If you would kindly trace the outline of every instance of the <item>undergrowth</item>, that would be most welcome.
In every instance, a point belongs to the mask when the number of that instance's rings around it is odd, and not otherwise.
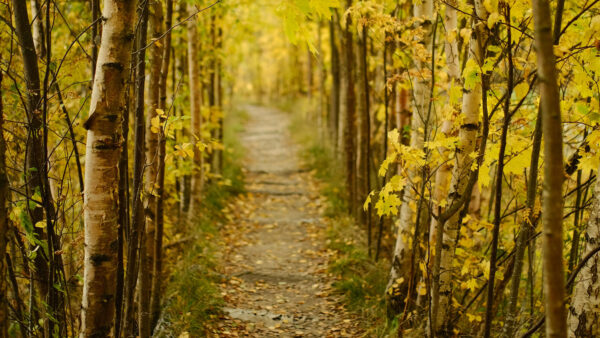
[[[388,320],[384,294],[389,270],[389,263],[383,260],[376,262],[368,255],[366,240],[366,232],[355,223],[353,218],[347,215],[347,206],[344,189],[344,172],[341,159],[336,159],[326,141],[319,138],[314,123],[314,119],[295,113],[290,128],[292,135],[302,147],[301,155],[304,162],[321,182],[321,194],[327,199],[327,208],[325,214],[328,218],[327,238],[328,248],[336,251],[329,263],[329,270],[338,277],[338,281],[334,283],[334,289],[343,295],[346,306],[352,312],[360,316],[367,336],[385,337],[397,335],[397,320]],[[296,103],[295,109],[307,108],[307,103]],[[286,104],[282,108],[288,108]]]
[[[164,295],[165,302],[162,310],[162,314],[154,336],[159,337],[205,337],[211,321],[218,314],[223,303],[218,287],[221,277],[217,272],[220,240],[219,227],[225,218],[222,211],[230,198],[244,191],[244,182],[240,160],[243,156],[243,151],[237,137],[247,116],[245,112],[237,110],[226,118],[224,141],[227,149],[224,155],[223,178],[206,185],[202,197],[201,210],[194,219],[186,224],[183,237],[193,239],[167,254],[169,260],[174,262],[174,267],[169,277]]]

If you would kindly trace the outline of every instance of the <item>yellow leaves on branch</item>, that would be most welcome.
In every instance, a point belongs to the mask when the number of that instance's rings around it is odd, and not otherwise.
[[[161,121],[165,119],[166,119],[166,115],[163,109],[157,109],[155,110],[157,115],[155,117],[151,118],[151,132],[154,133],[158,133],[160,132],[162,127],[163,127]]]
[[[185,143],[181,145],[175,145],[175,148],[174,155],[179,156],[183,158],[190,157],[188,158],[193,158],[194,156],[194,149],[193,151],[194,145],[191,143]]]

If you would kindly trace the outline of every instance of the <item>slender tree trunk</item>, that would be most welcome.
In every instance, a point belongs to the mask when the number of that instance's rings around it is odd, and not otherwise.
[[[110,335],[114,319],[115,305],[114,289],[117,263],[118,193],[119,182],[118,163],[122,145],[120,132],[122,113],[125,109],[124,95],[132,44],[135,1],[123,1],[105,0],[103,17],[105,17],[102,42],[99,53],[91,100],[89,117],[84,125],[88,131],[86,153],[84,208],[85,236],[84,279],[82,306],[81,337],[97,337]]]
[[[326,128],[327,119],[326,96],[327,94],[325,86],[326,77],[327,75],[325,71],[324,65],[323,48],[322,25],[322,21],[317,22],[317,64],[318,82],[319,100],[317,112],[318,114],[317,121],[319,133],[319,141],[324,142],[330,141],[326,137],[326,132],[328,128]]]
[[[534,230],[533,227],[539,215],[534,213],[535,202],[537,191],[539,158],[541,147],[542,136],[541,121],[541,110],[539,110],[534,130],[534,136],[532,144],[532,150],[529,175],[527,183],[527,198],[526,205],[529,212],[529,217],[522,222],[521,228],[517,238],[515,252],[515,265],[511,279],[511,286],[508,311],[505,332],[508,337],[513,336],[517,325],[516,321],[518,312],[517,304],[518,300],[525,249],[527,246],[527,242]]]
[[[8,240],[8,216],[6,204],[6,200],[9,192],[9,183],[6,170],[6,144],[3,133],[4,125],[4,115],[2,97],[2,91],[1,87],[3,74],[0,70],[0,338],[8,338],[8,332],[9,322],[8,307],[7,268],[6,251]]]
[[[357,89],[356,94],[357,126],[356,151],[356,162],[355,166],[356,174],[356,200],[354,203],[357,209],[352,211],[358,216],[357,219],[361,225],[366,225],[366,213],[362,211],[364,201],[369,193],[367,185],[367,172],[369,159],[367,158],[368,148],[367,138],[368,139],[369,116],[367,100],[367,93],[368,87],[366,69],[367,71],[366,38],[366,27],[363,27],[361,34],[357,38],[356,69],[356,85]]]
[[[219,17],[217,33],[216,49],[217,53],[215,57],[216,67],[216,87],[215,89],[217,97],[216,103],[218,116],[218,140],[220,145],[224,146],[224,123],[225,113],[223,105],[223,65],[221,53],[222,53],[223,34],[221,17]],[[216,172],[221,175],[223,174],[223,149],[217,149],[216,154]]]
[[[35,47],[25,1],[13,0],[13,8],[15,20],[15,29],[18,37],[23,59],[24,74],[27,90],[27,108],[28,130],[25,178],[28,198],[38,191],[41,193],[44,205],[52,205],[52,201],[47,199],[51,196],[45,193],[49,187],[46,171],[45,150],[43,132],[42,107],[42,100],[39,71]],[[34,261],[36,272],[40,278],[36,278],[41,298],[46,300],[49,291],[48,278],[49,274],[48,259],[40,249]],[[44,209],[38,205],[28,209],[32,225],[44,220]],[[37,237],[41,240],[46,238],[42,227],[34,227]]]
[[[160,84],[163,50],[161,43],[154,43],[149,49],[149,74],[148,93],[146,101],[147,115],[145,136],[147,169],[145,177],[145,195],[147,199],[145,206],[145,228],[140,259],[138,300],[139,312],[139,333],[141,337],[149,337],[152,331],[151,320],[151,305],[153,273],[155,254],[157,201],[160,197],[157,190],[158,182],[158,174],[160,165],[159,152],[159,144],[162,132],[161,128],[163,116],[159,115]],[[162,0],[152,0],[149,5],[148,31],[152,42],[160,37],[163,31],[163,17]]]
[[[340,39],[339,75],[340,79],[339,96],[339,112],[337,130],[338,130],[337,137],[337,152],[339,159],[343,161],[345,157],[345,150],[344,145],[348,119],[347,115],[348,111],[347,107],[348,103],[347,97],[348,95],[349,77],[347,74],[348,70],[346,52],[346,42],[344,38],[344,29],[340,25],[336,25],[336,29],[339,33]],[[336,22],[340,22],[339,16],[337,18]]]
[[[440,222],[436,231],[435,256],[432,291],[434,303],[432,304],[432,318],[434,332],[443,335],[446,329],[446,325],[452,313],[451,303],[453,287],[452,276],[452,269],[456,244],[456,240],[460,225],[459,213],[455,212],[446,222]],[[463,194],[471,194],[466,190],[471,169],[474,159],[468,156],[476,150],[480,107],[482,96],[482,83],[478,83],[472,88],[464,88],[462,102],[462,114],[463,122],[459,130],[459,143],[456,153],[456,161],[452,173],[448,206],[452,205],[461,199]],[[472,25],[473,32],[468,45],[468,58],[474,61],[479,65],[483,65],[487,35],[485,21],[474,21]],[[473,10],[479,18],[487,18],[487,14],[481,0],[475,0]],[[437,297],[439,303],[434,302]]]
[[[513,80],[514,74],[512,38],[511,30],[507,29],[507,53],[508,73],[506,97],[504,105],[504,113],[497,166],[495,195],[494,218],[492,233],[492,240],[490,254],[488,289],[484,327],[484,337],[489,338],[491,334],[492,321],[495,314],[494,307],[494,293],[495,278],[497,267],[497,254],[499,242],[501,219],[502,221],[502,195],[505,158],[508,134],[508,130],[512,116],[510,105],[514,85]],[[505,14],[505,19],[510,23],[510,5],[506,4],[504,8]]]
[[[600,314],[598,310],[600,303],[600,255],[596,254],[590,259],[589,259],[577,277],[575,282],[575,286],[568,317],[569,332],[568,333],[570,337],[595,337],[600,336]],[[594,194],[593,201],[585,234],[585,243],[583,256],[587,256],[592,250],[598,248],[600,241],[600,181],[597,181],[594,187]]]
[[[145,76],[145,59],[148,19],[148,8],[149,4],[147,1],[138,6],[138,28],[134,53],[135,57],[134,94],[134,150],[132,202],[133,213],[130,223],[130,230],[128,241],[127,264],[125,286],[125,312],[123,332],[126,337],[135,337],[135,300],[136,286],[138,279],[138,272],[143,251],[145,223],[144,207],[142,199],[143,179],[146,160],[145,155],[145,122],[144,118]]]
[[[542,209],[543,235],[543,251],[542,255],[544,278],[543,288],[544,288],[546,320],[546,337],[567,337],[567,320],[565,304],[565,274],[562,262],[563,232],[562,224],[563,214],[563,204],[562,187],[564,179],[563,145],[560,106],[560,98],[557,80],[555,58],[553,50],[552,25],[549,4],[547,0],[533,0],[533,10],[535,34],[534,44],[537,54],[538,78],[539,76],[542,116],[542,126],[544,138],[544,185]]]
[[[346,25],[344,31],[345,51],[345,74],[346,78],[345,117],[346,122],[343,131],[344,147],[346,170],[346,189],[348,196],[348,200],[349,214],[356,215],[356,165],[356,147],[355,143],[356,127],[356,101],[354,83],[354,46],[352,28],[353,24],[350,15],[346,19]],[[347,8],[352,7],[352,0],[347,0]]]
[[[406,186],[403,193],[395,245],[392,258],[392,264],[389,281],[386,289],[389,303],[394,311],[399,311],[399,305],[407,294],[403,292],[395,293],[388,292],[394,284],[398,284],[401,290],[406,290],[411,278],[411,255],[417,255],[411,252],[411,242],[419,235],[415,231],[419,232],[419,224],[413,223],[413,215],[419,215],[423,209],[418,207],[416,213],[410,206],[416,199],[413,189],[418,189],[422,191],[421,187],[410,187]],[[411,126],[410,148],[422,150],[427,136],[424,132],[424,127],[429,119],[430,109],[431,79],[429,65],[422,61],[416,60],[416,66],[418,73],[413,80],[413,92],[414,102]],[[421,19],[424,30],[422,43],[427,51],[431,51],[431,32],[432,24],[435,19],[432,0],[427,0],[414,5],[414,16]],[[409,181],[413,182],[424,171],[420,168],[408,171]],[[423,217],[417,216],[418,223],[423,222]],[[422,208],[424,203],[417,202]]]
[[[194,159],[193,157],[194,167],[191,182],[190,202],[188,218],[192,219],[196,216],[195,213],[199,212],[199,207],[203,186],[204,176],[203,167],[204,165],[203,154],[196,144],[203,141],[201,133],[202,127],[202,118],[201,113],[202,93],[200,80],[199,61],[198,53],[199,47],[197,25],[196,21],[192,19],[188,23],[188,65],[189,79],[190,107],[191,121],[190,140],[194,145]],[[187,11],[192,11],[190,6]]]
[[[100,0],[91,0],[92,22],[93,20],[92,31],[92,63],[92,80],[94,79],[96,70],[96,66],[98,55],[98,47],[100,44],[100,35],[99,31],[100,31],[101,24],[98,20],[100,16]]]
[[[329,31],[331,54],[331,67],[332,81],[330,114],[328,119],[330,135],[334,149],[334,154],[338,154],[338,130],[340,111],[340,60],[339,51],[337,46],[336,33],[336,26],[337,24],[336,15],[334,15],[329,22]]]
[[[151,286],[151,327],[155,327],[160,315],[160,308],[162,273],[162,252],[164,225],[164,211],[163,207],[164,201],[164,183],[165,167],[166,145],[166,136],[162,128],[159,137],[157,185],[156,192],[157,197],[156,212],[156,228],[154,249],[155,249],[154,257],[153,276]],[[159,109],[165,110],[167,101],[167,86],[169,71],[172,40],[170,30],[165,37],[160,75],[159,90],[160,99],[159,104]],[[169,29],[172,24],[173,4],[173,0],[167,0],[166,5],[165,29]]]
[[[30,5],[32,13],[32,35],[35,48],[38,58],[44,58],[46,54],[46,46],[44,33],[43,16],[42,10],[38,0],[30,0]]]
[[[458,34],[457,27],[457,20],[456,1],[452,0],[445,5],[444,25],[446,36],[444,43],[444,49],[446,58],[447,72],[449,79],[450,86],[461,86],[460,71],[460,66],[458,46],[458,42],[456,38],[452,39],[449,37],[454,34]],[[447,197],[453,164],[449,161],[440,166],[436,172],[434,189],[433,194],[435,212],[439,215],[445,210],[440,204]],[[436,245],[438,236],[443,236],[443,225],[435,218],[431,219],[429,242],[433,249],[432,256],[438,253]],[[439,290],[432,288],[431,297],[431,308],[432,317],[437,317],[439,306]],[[441,131],[445,136],[449,136],[452,131],[453,119],[447,119],[442,121]],[[455,111],[460,111],[459,103],[448,100],[448,104],[450,104]],[[440,147],[439,152],[447,155],[448,153],[445,148]],[[435,257],[432,261],[434,266],[439,269],[439,265],[435,265]],[[431,272],[435,275],[440,274],[435,269]],[[451,87],[448,87],[446,92],[450,93]]]
[[[372,156],[371,151],[371,139],[370,88],[369,81],[367,53],[368,35],[368,29],[366,25],[363,28],[362,57],[361,66],[363,69],[363,78],[362,82],[363,86],[361,90],[364,90],[365,94],[365,106],[363,119],[364,125],[361,126],[364,138],[363,150],[365,155],[363,159],[365,163],[363,168],[366,179],[364,184],[366,189],[362,198],[366,199],[371,190],[371,172],[370,172]],[[366,211],[367,242],[369,258],[371,255],[371,249],[372,217],[371,219],[372,209],[371,204],[369,204]],[[363,204],[361,199],[359,206]]]

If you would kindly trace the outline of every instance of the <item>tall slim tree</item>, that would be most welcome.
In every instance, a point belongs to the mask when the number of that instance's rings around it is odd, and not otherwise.
[[[331,136],[331,143],[333,144],[336,155],[338,152],[338,129],[340,114],[340,61],[339,50],[337,44],[336,34],[337,28],[336,16],[334,14],[329,22],[329,31],[331,55],[331,64],[332,86],[330,93],[330,109],[329,113],[328,124]]]
[[[348,203],[350,214],[356,214],[356,159],[356,98],[354,74],[355,72],[353,27],[351,16],[347,16],[343,31],[344,37],[344,59],[346,92],[345,101],[345,127],[341,129],[343,133],[345,161],[346,167],[346,188],[348,196]],[[349,8],[352,6],[352,0],[347,0],[346,7]]]
[[[3,73],[0,69],[0,338],[4,338],[8,337],[9,322],[7,284],[7,276],[6,249],[8,241],[8,216],[6,204],[9,191],[9,183],[6,170],[6,143],[3,132],[4,126],[4,115],[1,86],[3,77]]]
[[[123,145],[121,141],[121,125],[122,113],[125,109],[124,95],[131,55],[135,1],[131,0],[120,1],[112,0],[105,0],[103,13],[104,25],[93,87],[89,116],[84,126],[87,130],[84,203],[85,239],[85,249],[82,306],[82,320],[81,335],[87,337],[110,336],[113,324],[115,307],[115,288],[117,258],[118,198],[119,177],[118,166],[120,152]]]
[[[455,161],[451,179],[449,205],[456,205],[471,194],[468,187],[471,176],[471,168],[475,160],[470,155],[476,150],[480,110],[482,99],[482,80],[472,86],[464,86],[464,93],[462,99],[462,123],[459,130],[459,142],[457,148]],[[444,222],[440,221],[436,232],[435,255],[435,261],[433,273],[433,284],[432,291],[434,299],[433,306],[434,330],[439,333],[446,329],[444,325],[448,323],[449,316],[452,312],[450,307],[454,285],[452,281],[452,267],[456,246],[456,238],[460,225],[459,212],[455,212]],[[484,21],[472,20],[472,32],[468,45],[468,59],[479,67],[483,64],[485,57],[485,46],[487,38],[487,28]],[[481,0],[474,0],[473,11],[479,18],[487,18],[487,13]]]
[[[194,218],[195,214],[199,209],[200,197],[203,187],[204,174],[203,165],[204,167],[203,153],[196,144],[202,141],[202,116],[201,112],[202,92],[200,77],[198,50],[200,48],[197,24],[196,20],[193,19],[188,22],[188,62],[191,122],[190,140],[194,145],[194,154],[193,158],[194,166],[194,171],[191,178],[191,193],[189,211],[188,217]],[[188,12],[192,12],[192,7],[188,4]]]
[[[154,250],[154,261],[151,288],[151,327],[155,326],[160,313],[160,308],[162,273],[162,248],[164,224],[164,211],[163,206],[165,198],[164,191],[165,166],[166,148],[166,136],[162,128],[159,132],[158,169],[156,187],[157,202],[156,203],[156,228]],[[171,30],[173,11],[173,0],[166,0],[165,30],[167,30],[164,43],[159,83],[159,93],[160,99],[158,108],[164,111],[167,105],[167,85],[169,72],[170,58],[172,50],[171,45],[172,43]],[[172,84],[175,85],[175,80]]]
[[[391,271],[387,287],[388,291],[393,284],[402,280],[403,287],[409,284],[411,252],[413,237],[413,231],[422,232],[424,221],[419,215],[423,208],[412,209],[411,204],[418,200],[418,194],[414,194],[415,189],[421,190],[420,188],[407,186],[404,191],[396,236],[396,240],[393,253]],[[421,55],[415,62],[415,66],[418,72],[413,81],[413,111],[411,125],[410,148],[422,150],[426,137],[424,128],[430,121],[431,109],[430,105],[431,89],[431,71]],[[432,0],[427,0],[414,5],[414,15],[418,20],[423,30],[421,43],[427,51],[431,51],[432,37],[431,32],[435,18],[435,14]],[[417,177],[422,176],[422,170],[416,168],[408,172],[409,181],[416,182]],[[406,294],[402,294],[391,298],[404,298]],[[420,222],[413,223],[414,215]]]
[[[32,196],[38,191],[42,197],[42,206],[53,206],[49,189],[48,178],[46,172],[47,168],[45,156],[46,152],[43,134],[42,105],[42,97],[38,61],[27,10],[27,5],[25,1],[12,0],[15,20],[15,30],[18,37],[23,59],[24,72],[27,91],[27,107],[26,111],[28,123],[27,151],[25,170],[26,184],[28,197]],[[41,298],[46,300],[50,288],[48,284],[49,269],[48,264],[48,259],[41,250],[36,256],[35,261],[36,272],[42,277],[36,279]],[[32,225],[44,221],[44,208],[36,204],[29,208],[29,215]],[[35,227],[36,236],[41,240],[46,238],[43,227]]]
[[[593,255],[585,264],[579,273],[575,282],[575,286],[568,317],[569,332],[568,333],[570,337],[593,337],[600,336],[600,313],[598,310],[600,306],[600,254],[597,253],[600,246],[600,181],[597,181],[594,187],[594,195],[588,223],[586,228],[585,245],[583,252],[583,257]]]
[[[131,219],[128,239],[127,272],[125,283],[125,303],[124,334],[130,336],[135,335],[135,324],[134,320],[136,306],[134,300],[137,288],[139,266],[141,261],[145,229],[145,221],[143,197],[142,191],[144,187],[143,178],[146,164],[145,149],[145,107],[146,49],[147,36],[149,1],[143,1],[138,7],[138,21],[137,34],[135,38],[135,48],[134,52],[135,58],[134,85],[134,106],[133,113],[134,121],[133,184],[131,205],[133,209]]]
[[[556,62],[553,50],[552,24],[551,19],[550,6],[548,0],[533,0],[533,11],[535,34],[534,45],[536,49],[541,101],[543,139],[544,137],[544,184],[542,210],[543,234],[543,250],[542,257],[544,277],[544,282],[543,286],[545,299],[546,325],[546,337],[567,337],[567,319],[565,303],[565,276],[563,262],[563,230],[562,226],[563,214],[563,195],[562,188],[565,175],[562,149],[563,145],[559,90],[557,80]]]
[[[163,31],[163,17],[162,0],[152,0],[149,5],[149,23],[148,28],[152,44],[149,50],[149,71],[148,94],[146,100],[147,117],[145,134],[147,171],[145,177],[145,194],[146,198],[145,209],[146,220],[144,237],[140,257],[138,302],[139,308],[139,326],[140,336],[150,336],[152,330],[151,325],[151,304],[153,273],[155,254],[157,211],[157,201],[160,197],[157,190],[159,169],[160,165],[159,148],[161,129],[161,121],[164,117],[163,111],[159,111],[160,97],[160,82],[163,52],[163,45],[157,42]]]

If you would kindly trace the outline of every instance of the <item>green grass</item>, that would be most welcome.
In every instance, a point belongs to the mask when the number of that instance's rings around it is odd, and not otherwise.
[[[300,114],[294,114],[290,129],[294,138],[302,147],[301,156],[305,164],[315,172],[315,176],[322,182],[321,193],[327,200],[326,215],[329,219],[327,234],[327,242],[330,249],[335,250],[336,254],[329,262],[329,270],[340,278],[333,286],[344,298],[345,303],[348,309],[360,317],[367,336],[385,337],[397,335],[397,320],[388,320],[384,294],[389,272],[389,263],[383,260],[376,262],[368,256],[365,231],[359,228],[352,217],[348,216],[344,188],[344,177],[341,159],[336,159],[326,141],[320,140],[314,125]],[[282,104],[281,108],[295,107],[295,109],[306,109],[309,105],[301,102],[297,104]]]
[[[221,241],[219,233],[219,227],[225,219],[222,211],[231,197],[244,191],[244,179],[240,161],[243,156],[243,149],[237,138],[247,117],[244,111],[234,111],[226,120],[225,144],[227,149],[224,155],[223,179],[207,185],[203,194],[200,215],[185,226],[185,234],[181,237],[193,239],[171,253],[167,259],[175,264],[169,278],[164,296],[165,302],[163,307],[161,319],[155,337],[178,337],[184,332],[188,332],[190,337],[199,337],[206,336],[211,323],[215,316],[219,314],[223,301],[219,291],[218,284],[221,280],[221,276],[216,272],[219,262],[218,256]]]

